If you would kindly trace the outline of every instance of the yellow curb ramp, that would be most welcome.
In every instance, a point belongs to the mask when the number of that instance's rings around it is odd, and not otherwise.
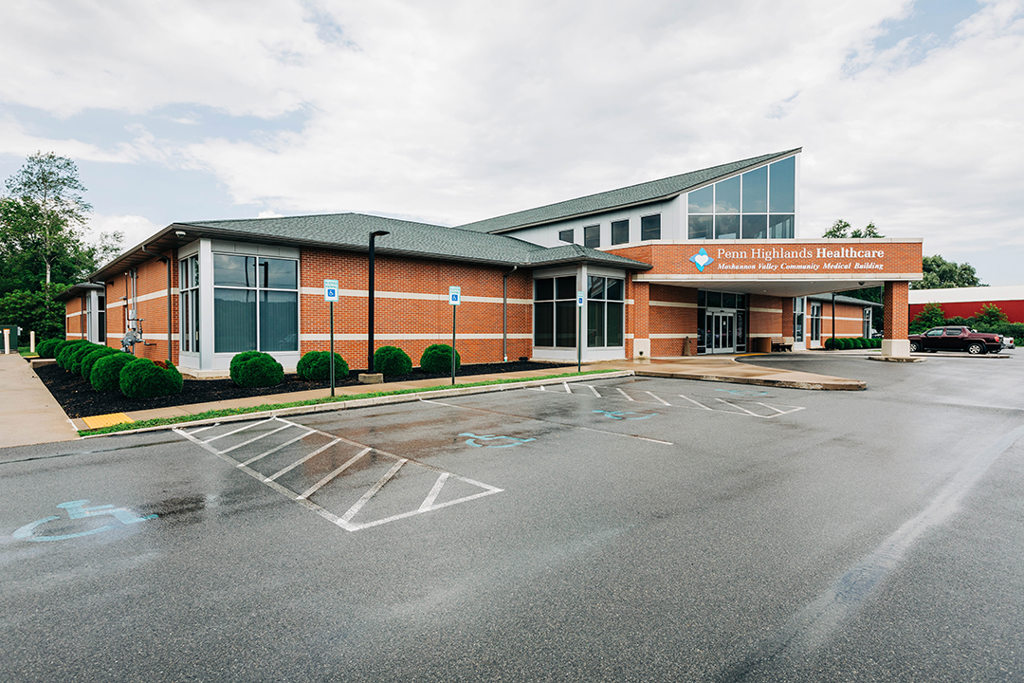
[[[96,429],[111,426],[117,424],[135,422],[127,414],[123,412],[114,413],[80,418],[89,429]]]

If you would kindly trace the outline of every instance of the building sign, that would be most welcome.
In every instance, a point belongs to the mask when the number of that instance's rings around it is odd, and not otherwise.
[[[461,287],[457,286],[449,286],[449,301],[450,305],[455,306],[460,305],[461,301]]]
[[[864,275],[920,272],[920,243],[903,243],[885,242],[874,244],[862,242],[850,243],[817,240],[813,242],[796,242],[787,244],[741,243],[693,245],[690,249],[679,250],[682,263],[671,270],[680,273],[698,273],[706,275],[796,275],[817,276],[831,274],[849,274]],[[652,253],[654,263],[660,260]],[[645,260],[641,254],[638,260]]]

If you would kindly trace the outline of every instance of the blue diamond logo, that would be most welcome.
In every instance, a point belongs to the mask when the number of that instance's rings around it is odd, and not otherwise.
[[[689,259],[697,268],[699,272],[703,272],[705,267],[715,260],[706,252],[705,248],[701,248],[698,252],[689,258]]]

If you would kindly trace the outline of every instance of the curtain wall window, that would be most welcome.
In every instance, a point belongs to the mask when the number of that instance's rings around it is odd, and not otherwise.
[[[187,353],[197,353],[199,349],[199,272],[198,255],[183,258],[179,262],[179,329],[180,351]]]
[[[795,235],[795,157],[790,157],[687,193],[687,233],[689,239],[793,239]]]
[[[572,348],[576,346],[576,276],[564,276],[555,278],[541,278],[534,280],[534,345],[540,347],[563,347]]]
[[[591,275],[588,279],[587,304],[587,347],[616,347],[623,346],[624,280],[619,278],[609,278]]]
[[[214,350],[218,353],[235,353],[249,350],[272,351],[298,351],[298,293],[297,260],[214,253]]]

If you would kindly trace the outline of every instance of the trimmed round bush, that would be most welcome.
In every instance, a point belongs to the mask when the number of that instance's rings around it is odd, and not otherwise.
[[[101,346],[85,354],[81,361],[79,374],[87,381],[90,381],[91,371],[96,361],[107,355],[118,352],[117,350],[106,346]]]
[[[836,340],[832,338],[827,338],[824,342],[824,348],[827,350],[832,350],[836,348]]]
[[[136,358],[121,369],[119,376],[119,388],[124,395],[129,398],[150,398],[181,393],[184,380],[171,361],[155,362],[147,358]]]
[[[450,373],[452,368],[452,354],[454,351],[455,361],[455,370],[457,371],[461,365],[461,359],[459,353],[449,345],[443,344],[432,344],[425,349],[420,359],[420,367],[424,372],[433,374]]]
[[[66,370],[74,374],[81,374],[81,364],[87,354],[103,347],[100,345],[89,342],[86,342],[78,347],[67,356],[68,362]]]
[[[55,358],[58,366],[66,370],[68,366],[69,361],[68,357],[82,345],[87,343],[89,343],[83,340],[70,340],[59,346]]]
[[[232,360],[230,366],[230,377],[238,386],[247,387],[264,387],[278,385],[283,379],[283,366],[268,354],[254,351],[248,351],[237,354]]]
[[[304,380],[311,381],[319,381],[328,380],[330,376],[330,351],[312,351],[303,355],[299,361],[296,370],[299,377]],[[339,353],[334,353],[335,371],[335,378],[347,378],[349,371],[349,366]]]
[[[412,369],[412,362],[408,354],[398,347],[390,346],[382,346],[376,350],[373,356],[374,362],[374,370],[386,376],[400,376],[409,374]]]
[[[57,345],[64,340],[57,338],[41,341],[36,347],[37,355],[41,358],[54,358]]]
[[[116,349],[114,353],[103,356],[94,362],[90,375],[90,383],[97,392],[120,391],[120,373],[123,367],[137,358],[133,355]]]

